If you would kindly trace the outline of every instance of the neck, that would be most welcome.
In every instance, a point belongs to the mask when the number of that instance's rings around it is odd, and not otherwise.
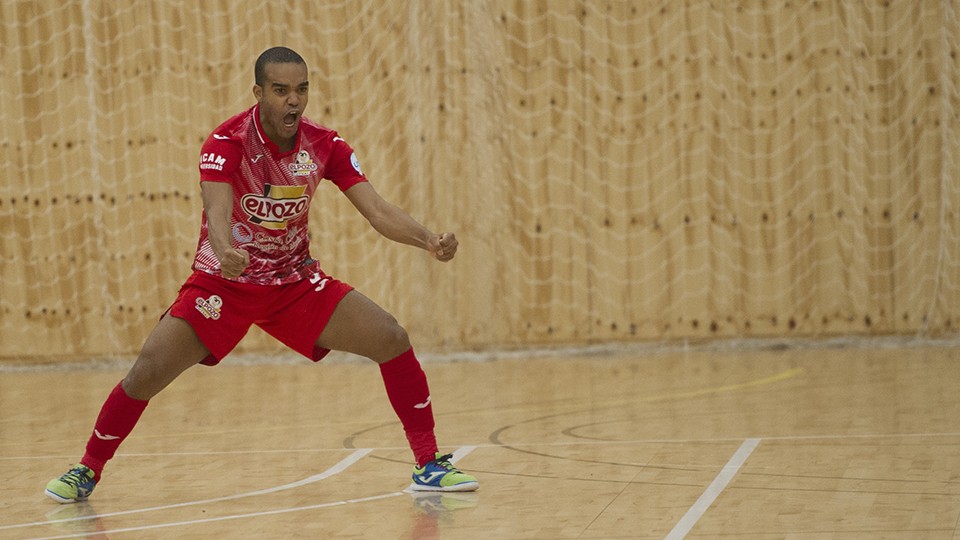
[[[277,145],[278,148],[281,153],[285,153],[290,151],[294,148],[295,144],[296,137],[293,137],[287,140],[282,140],[268,135],[272,142]]]

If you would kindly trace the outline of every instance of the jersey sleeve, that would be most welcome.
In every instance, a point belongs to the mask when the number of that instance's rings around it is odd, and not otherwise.
[[[341,191],[345,191],[354,185],[367,181],[354,151],[345,141],[334,133],[333,138],[333,145],[329,160],[324,177],[332,181]]]
[[[237,142],[227,138],[220,138],[215,134],[210,136],[201,148],[199,164],[200,181],[232,182],[239,170],[243,157],[242,152]]]

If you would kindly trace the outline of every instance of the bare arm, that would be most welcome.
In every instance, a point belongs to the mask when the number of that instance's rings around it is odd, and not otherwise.
[[[208,238],[216,256],[219,260],[223,277],[238,277],[249,264],[249,254],[244,250],[233,248],[232,243],[231,218],[233,206],[233,190],[231,185],[226,183],[202,181],[201,187],[204,210],[207,218]]]
[[[349,200],[381,235],[391,240],[425,249],[440,261],[450,261],[455,255],[459,244],[453,233],[433,233],[414,219],[405,211],[388,202],[380,196],[369,182],[362,182],[349,188],[345,193]]]

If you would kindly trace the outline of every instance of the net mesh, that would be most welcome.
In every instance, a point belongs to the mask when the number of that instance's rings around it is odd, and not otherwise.
[[[308,117],[336,129],[355,148],[376,190],[436,231],[455,231],[463,244],[456,261],[443,266],[417,250],[382,240],[330,185],[320,190],[311,215],[312,250],[328,272],[349,282],[397,316],[419,348],[444,351],[510,346],[767,338],[956,339],[960,286],[960,170],[958,162],[957,2],[710,2],[706,1],[326,2],[300,6],[229,1],[86,2],[18,1],[0,3],[0,81],[8,98],[0,101],[0,156],[8,166],[0,191],[0,332],[5,358],[134,354],[189,272],[201,216],[196,164],[200,143],[219,122],[252,104],[252,61],[266,47],[285,43],[305,56],[312,76]],[[243,351],[277,351],[279,346],[256,331],[240,346]]]

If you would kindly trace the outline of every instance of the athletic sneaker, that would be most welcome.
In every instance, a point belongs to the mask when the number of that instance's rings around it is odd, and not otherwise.
[[[437,452],[434,460],[415,468],[412,476],[413,482],[409,489],[413,491],[473,491],[478,489],[478,482],[476,478],[461,472],[450,463],[453,454],[441,454]]]
[[[91,494],[96,484],[94,471],[82,464],[78,464],[60,477],[49,482],[46,487],[45,494],[54,500],[60,503],[73,503],[84,500]]]

